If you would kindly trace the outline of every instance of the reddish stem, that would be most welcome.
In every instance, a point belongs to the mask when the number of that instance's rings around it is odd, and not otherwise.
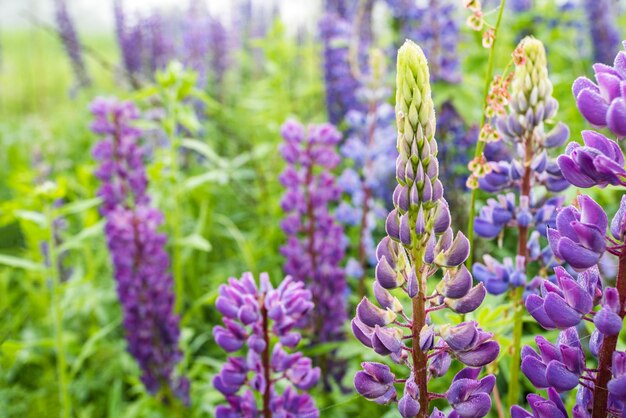
[[[608,410],[608,394],[607,385],[612,375],[611,371],[613,354],[616,349],[618,335],[612,336],[604,336],[600,349],[598,371],[596,378],[593,400],[592,415],[593,418],[605,418]],[[624,306],[626,299],[626,252],[622,252],[619,257],[619,264],[616,288],[619,294],[620,306]],[[619,317],[624,318],[624,311],[622,310]]]
[[[263,414],[265,418],[272,418],[272,413],[270,408],[271,394],[271,390],[270,361],[270,345],[269,330],[268,313],[264,303],[264,295],[261,298],[261,309],[263,329],[263,336],[265,343],[265,348],[262,354],[262,359],[263,371],[266,384],[264,393],[263,394]]]
[[[426,284],[422,276],[419,266],[416,266],[415,274],[420,278],[419,289],[418,294],[412,299],[413,317],[412,359],[413,365],[414,380],[419,389],[419,397],[420,409],[417,418],[423,418],[427,417],[429,408],[429,398],[427,384],[427,363],[428,357],[420,348],[420,332],[426,323],[425,294],[425,288]],[[421,260],[420,255],[416,255],[413,260]]]

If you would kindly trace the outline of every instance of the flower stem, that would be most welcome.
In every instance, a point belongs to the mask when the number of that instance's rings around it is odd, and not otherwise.
[[[179,156],[180,140],[177,135],[176,130],[178,125],[173,104],[174,98],[168,96],[168,122],[164,126],[165,133],[170,140],[169,154],[168,157],[170,160],[169,165],[170,175],[169,179],[172,190],[172,198],[173,202],[171,214],[168,217],[173,239],[172,252],[172,269],[175,288],[175,312],[180,314],[184,307],[185,288],[181,248],[182,232],[181,226],[182,222],[182,218],[180,204],[180,193],[179,191],[181,187],[179,179]]]
[[[422,268],[423,252],[418,248],[413,250],[413,260],[416,275],[419,281],[419,286],[418,294],[412,300],[412,356],[414,380],[419,389],[419,397],[420,409],[417,418],[424,418],[428,416],[429,406],[429,397],[427,385],[427,363],[428,357],[420,348],[420,332],[426,323],[426,311],[425,306],[426,296],[425,298],[426,283],[421,272]]]
[[[270,345],[269,330],[268,313],[264,301],[264,296],[261,301],[261,309],[263,328],[263,335],[265,343],[265,349],[263,350],[262,357],[263,371],[266,384],[263,394],[263,414],[265,418],[272,418],[272,413],[270,408],[271,394],[271,383],[270,366],[271,368],[270,359]]]
[[[498,33],[502,19],[504,9],[505,9],[506,0],[501,0],[496,23],[494,30],[494,39],[489,54],[487,70],[484,82],[483,112],[480,125],[481,129],[486,124],[486,115],[484,110],[486,109],[490,85],[493,77],[495,54],[496,45],[498,38]],[[474,222],[476,201],[477,187],[471,190],[470,209],[468,224],[467,236],[470,243],[470,252],[466,263],[470,269],[473,262],[473,252]],[[475,157],[479,157],[484,150],[486,143],[478,140],[475,151]]]
[[[596,376],[596,380],[593,399],[592,418],[602,418],[606,417],[608,408],[608,394],[607,385],[612,375],[611,369],[612,365],[612,357],[617,345],[618,335],[612,336],[605,336],[601,345],[599,356],[598,372]],[[619,294],[620,306],[623,307],[626,301],[626,251],[622,251],[619,257],[619,263],[618,274],[616,282],[616,288]],[[622,309],[619,316],[624,319],[624,310]]]
[[[524,311],[523,298],[524,287],[518,287],[513,292],[513,306],[514,310],[513,325],[513,341],[511,347],[511,359],[509,379],[508,401],[509,407],[517,403],[519,395],[519,382],[520,378],[519,374],[520,370],[521,344]]]
[[[512,295],[514,312],[513,323],[513,341],[511,347],[511,359],[509,379],[509,383],[508,402],[510,407],[517,403],[519,396],[519,378],[521,354],[521,342],[523,327],[524,306],[523,301],[524,286],[520,286],[515,288]],[[532,132],[524,136],[525,157],[523,165],[524,169],[520,191],[520,202],[522,197],[529,197],[531,186],[531,175],[532,173],[531,164],[533,157],[532,136]],[[524,258],[524,266],[528,264],[528,226],[518,226],[518,243],[517,254]]]
[[[48,274],[51,279],[51,304],[55,335],[55,346],[57,357],[57,369],[59,398],[61,406],[61,417],[68,418],[71,416],[71,400],[69,390],[63,333],[63,319],[62,310],[60,304],[61,282],[58,268],[58,264],[56,244],[54,234],[54,218],[52,206],[49,205],[46,212],[47,216],[47,224],[49,229],[48,242],[48,255],[49,259]]]

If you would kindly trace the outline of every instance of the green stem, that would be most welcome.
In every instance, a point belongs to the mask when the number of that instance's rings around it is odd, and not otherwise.
[[[168,216],[173,239],[172,252],[172,266],[173,278],[175,286],[175,312],[180,314],[184,308],[185,290],[184,276],[181,249],[182,231],[181,227],[182,221],[180,202],[180,195],[179,191],[181,187],[179,179],[179,157],[178,153],[179,149],[180,141],[176,134],[177,121],[173,107],[171,104],[175,98],[168,97],[168,115],[170,119],[165,127],[166,132],[170,140],[169,159],[170,157],[170,179],[172,190],[172,196],[173,202],[172,213]]]
[[[69,391],[67,368],[63,336],[63,317],[60,302],[61,281],[58,269],[58,261],[57,252],[54,234],[54,218],[52,206],[49,204],[46,213],[49,232],[48,237],[48,274],[51,279],[51,307],[54,326],[55,338],[55,346],[57,357],[57,369],[59,398],[61,406],[61,417],[68,418],[71,416],[71,401]]]
[[[513,336],[510,371],[508,398],[508,403],[509,407],[516,404],[519,397],[520,364],[521,352],[521,344],[524,312],[523,295],[524,287],[517,287],[513,292],[513,306],[514,310],[513,325]]]
[[[485,110],[487,106],[487,102],[490,86],[493,76],[496,46],[498,38],[498,34],[503,15],[503,12],[505,8],[506,0],[501,0],[496,23],[494,30],[494,41],[489,53],[488,64],[487,71],[485,75],[485,81],[483,103],[483,109],[480,126],[481,128],[485,125],[486,119]],[[475,207],[476,201],[477,188],[473,188],[471,192],[470,212],[469,214],[467,236],[470,243],[470,252],[466,263],[470,269],[473,262],[473,248]],[[474,156],[479,157],[484,150],[486,143],[482,141],[478,141],[476,147]]]

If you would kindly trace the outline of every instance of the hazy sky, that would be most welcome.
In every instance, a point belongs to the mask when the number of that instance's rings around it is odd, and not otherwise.
[[[112,29],[113,25],[112,0],[66,0],[72,15],[81,31]],[[35,14],[41,20],[50,21],[54,0],[0,0],[0,26],[2,30],[25,27],[29,23],[22,17],[25,11]],[[253,0],[254,7],[266,7],[271,9],[274,4],[278,4],[283,18],[286,22],[307,22],[319,10],[321,0]],[[154,8],[169,10],[185,10],[190,0],[124,0],[125,7],[130,11],[149,11]],[[204,0],[212,12],[228,15],[232,4],[237,0]]]

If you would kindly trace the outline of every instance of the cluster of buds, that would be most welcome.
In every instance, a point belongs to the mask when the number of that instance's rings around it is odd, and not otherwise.
[[[487,97],[487,105],[485,109],[485,116],[490,120],[495,117],[498,116],[502,117],[506,115],[506,107],[509,103],[510,99],[509,88],[513,76],[513,72],[503,76],[496,75],[491,83]]]
[[[626,360],[626,353],[616,350],[626,310],[626,247],[624,243],[626,228],[626,196],[622,197],[620,207],[609,226],[609,219],[603,208],[589,196],[581,195],[578,199],[578,207],[571,206],[561,210],[557,216],[555,229],[548,229],[548,239],[556,257],[568,262],[579,273],[576,280],[562,268],[556,268],[557,284],[546,281],[540,284],[541,294],[527,297],[525,304],[528,311],[543,328],[550,329],[563,329],[555,346],[542,339],[536,340],[540,354],[529,348],[523,350],[522,370],[537,388],[549,388],[549,400],[535,400],[534,412],[540,406],[564,413],[551,416],[567,416],[555,393],[568,391],[578,387],[573,417],[587,417],[622,416],[626,403],[624,387]],[[619,179],[620,167],[624,162],[623,156],[615,143],[598,134],[586,132],[584,147],[570,146],[566,155],[558,159],[563,170],[570,170],[568,177],[583,187],[603,187]],[[606,252],[618,257],[618,269],[614,288],[608,285],[612,280],[602,280],[597,265]],[[594,325],[589,344],[589,351],[597,360],[597,368],[587,367],[576,328],[583,329],[586,322]],[[584,102],[585,110],[596,116],[606,111],[606,102],[597,99],[594,106]],[[511,412],[514,417],[525,417],[531,415],[515,406]],[[616,164],[607,170],[601,161],[610,155]],[[616,63],[626,58],[625,52],[620,52]],[[605,76],[599,76],[598,80],[606,80]],[[603,67],[596,63],[596,69]],[[580,78],[575,84],[581,85]],[[588,90],[585,97],[592,93]]]
[[[423,51],[411,41],[406,41],[398,52],[396,107],[398,134],[397,146],[399,153],[396,163],[397,187],[393,194],[394,207],[386,221],[387,235],[377,247],[376,281],[374,285],[374,295],[380,308],[366,298],[359,303],[352,324],[353,333],[359,341],[379,354],[389,356],[395,363],[408,366],[406,377],[398,380],[386,365],[378,363],[363,363],[363,370],[355,375],[355,387],[362,396],[380,403],[398,402],[399,411],[404,418],[429,416],[429,401],[445,397],[460,417],[484,417],[491,408],[490,392],[495,382],[493,375],[477,380],[481,367],[496,359],[500,349],[492,334],[479,329],[475,322],[464,322],[456,326],[434,327],[429,316],[432,312],[447,308],[458,313],[469,313],[478,308],[486,294],[483,283],[473,287],[471,274],[463,265],[469,253],[469,242],[462,233],[453,234],[449,210],[438,175],[437,144],[435,137],[435,117],[429,81],[429,71]],[[453,357],[470,368],[463,370],[445,394],[428,392],[428,381],[446,374]],[[444,275],[431,296],[427,296],[427,282],[441,269]],[[398,296],[409,296],[413,312],[406,312]],[[395,384],[404,385],[403,395],[398,397]],[[441,412],[435,411],[433,416],[440,416]]]
[[[473,13],[467,19],[467,26],[471,29],[475,31],[481,31],[484,24],[484,20],[483,16],[482,7],[480,0],[466,0],[465,7]]]
[[[619,137],[626,137],[626,92],[623,87],[626,76],[626,51],[620,51],[615,58],[613,67],[599,63],[593,66],[597,84],[585,77],[580,77],[573,83],[573,91],[579,111],[587,121],[596,127],[601,128],[607,127],[614,134]],[[626,40],[623,45],[626,49]]]
[[[320,415],[312,399],[307,393],[297,394],[296,389],[307,391],[317,384],[320,374],[319,368],[313,368],[311,359],[298,352],[288,353],[283,347],[295,348],[302,337],[295,330],[309,314],[313,307],[310,291],[306,290],[302,282],[298,282],[287,276],[277,288],[273,287],[266,272],[261,274],[259,287],[250,273],[244,273],[241,279],[230,278],[227,285],[221,285],[215,307],[223,316],[224,326],[213,327],[213,335],[217,344],[229,353],[239,351],[247,344],[247,356],[229,357],[223,368],[213,379],[213,384],[226,398],[228,405],[217,406],[215,413],[217,418],[272,416],[303,416],[315,418]],[[281,395],[277,392],[285,381],[290,383]],[[262,397],[262,407],[258,407],[254,392]],[[240,394],[244,387],[248,388]]]

